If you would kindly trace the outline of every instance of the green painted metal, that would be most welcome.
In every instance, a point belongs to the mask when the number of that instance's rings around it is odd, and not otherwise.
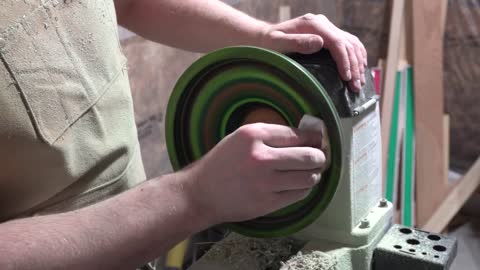
[[[395,86],[394,101],[392,111],[392,117],[390,130],[389,147],[387,165],[387,172],[386,189],[385,191],[386,195],[386,199],[390,201],[395,203],[398,189],[398,168],[400,151],[398,142],[399,130],[398,132],[399,124],[399,119],[401,98],[402,84],[402,72],[398,71],[396,74],[396,81]]]
[[[415,126],[414,111],[413,75],[413,70],[411,66],[408,66],[404,72],[405,80],[406,98],[405,136],[404,147],[403,151],[404,155],[403,169],[402,173],[403,177],[402,200],[403,207],[402,216],[402,223],[406,226],[414,226],[414,214],[415,216],[414,205],[415,179],[414,174],[415,151],[414,124]]]
[[[252,107],[268,107],[278,112],[290,126],[297,126],[302,116],[308,114],[322,118],[326,124],[331,142],[332,160],[330,168],[326,171],[320,184],[314,188],[307,198],[264,217],[242,222],[226,224],[231,229],[245,235],[259,237],[275,237],[293,234],[312,223],[325,209],[333,197],[339,182],[342,165],[341,142],[342,133],[338,114],[326,91],[314,76],[298,63],[287,56],[269,50],[253,47],[242,46],[225,48],[203,56],[189,67],[179,79],[169,99],[166,117],[166,137],[168,152],[173,168],[177,170],[200,158],[225,136],[240,126],[242,112]]]

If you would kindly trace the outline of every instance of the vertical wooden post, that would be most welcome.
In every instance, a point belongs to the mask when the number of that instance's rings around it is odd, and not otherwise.
[[[281,5],[279,8],[279,22],[287,21],[287,20],[291,19],[291,7],[288,5]]]
[[[385,182],[387,169],[388,145],[390,134],[391,122],[394,91],[396,74],[400,52],[401,38],[404,25],[405,0],[393,0],[391,15],[388,49],[386,64],[386,69],[384,75],[383,89],[381,89],[381,125],[382,147],[382,178]]]
[[[413,58],[415,111],[416,169],[416,183],[417,225],[420,227],[426,223],[446,195],[447,189],[447,178],[444,166],[445,162],[443,118],[444,110],[443,65],[443,38],[442,13],[447,3],[447,0],[412,0],[413,34]]]

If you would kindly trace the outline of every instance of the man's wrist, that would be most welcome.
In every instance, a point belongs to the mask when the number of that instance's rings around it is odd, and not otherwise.
[[[178,200],[179,210],[182,211],[188,221],[189,230],[193,233],[206,229],[214,223],[212,216],[210,215],[205,203],[200,200],[201,194],[197,194],[201,191],[195,185],[198,181],[198,177],[195,169],[190,167],[169,175],[172,179],[169,185]]]
[[[268,37],[271,30],[272,24],[262,21],[258,21],[258,24],[256,28],[257,29],[255,37],[255,46],[257,46],[263,48],[267,48],[267,49],[271,47],[270,44],[269,39]]]

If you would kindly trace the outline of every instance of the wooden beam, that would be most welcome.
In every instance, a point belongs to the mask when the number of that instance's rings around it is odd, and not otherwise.
[[[445,161],[443,120],[444,110],[443,65],[443,32],[442,19],[439,15],[447,4],[446,0],[431,1],[427,0],[410,0],[412,5],[411,9],[413,20],[413,60],[414,82],[415,114],[416,166],[416,194],[417,226],[423,226],[427,222],[447,193],[448,187],[446,171],[444,167]]]
[[[480,157],[474,164],[458,183],[450,192],[433,214],[431,218],[426,222],[422,229],[433,232],[440,233],[444,230],[452,219],[462,207],[469,198],[480,185]]]
[[[400,52],[401,38],[403,29],[403,25],[405,6],[405,0],[394,0],[392,6],[388,50],[386,62],[386,67],[384,75],[383,89],[381,89],[381,125],[382,147],[382,178],[385,183],[387,167],[386,169],[388,153],[388,145],[390,134],[393,100],[394,94],[395,80]]]
[[[441,32],[444,33],[445,31],[446,23],[447,19],[448,7],[448,0],[446,2],[445,0],[443,4],[442,2],[440,13],[440,19],[441,27]]]
[[[279,8],[279,22],[287,21],[287,20],[291,19],[291,7],[288,5],[281,5]]]

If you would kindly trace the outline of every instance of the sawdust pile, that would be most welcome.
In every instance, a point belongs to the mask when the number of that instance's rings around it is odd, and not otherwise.
[[[311,251],[311,252],[303,254],[300,252],[298,253],[287,261],[281,265],[280,270],[332,270],[336,269],[337,262],[335,258],[323,252],[319,251]]]
[[[203,257],[204,260],[219,261],[223,261],[229,265],[234,269],[240,269],[245,270],[247,266],[249,269],[268,270],[278,270],[281,266],[283,261],[287,260],[292,254],[294,254],[302,247],[303,243],[288,238],[268,239],[263,239],[251,238],[238,236],[228,238],[213,246],[211,250]]]

